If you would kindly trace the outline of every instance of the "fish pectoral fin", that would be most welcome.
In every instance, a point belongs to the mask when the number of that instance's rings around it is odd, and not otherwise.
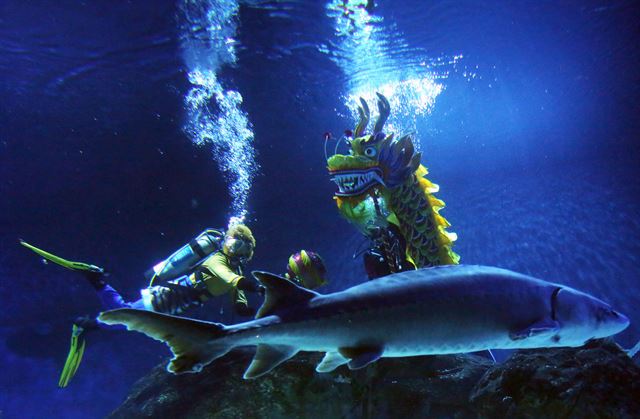
[[[349,347],[339,348],[339,353],[344,357],[349,358],[348,367],[352,370],[363,368],[381,358],[384,350],[381,346],[364,346],[360,347]]]
[[[214,360],[226,354],[233,347],[222,344],[216,344],[216,339],[223,337],[226,333],[226,328],[222,324],[190,319],[144,310],[124,308],[103,312],[98,316],[98,320],[107,324],[123,324],[130,330],[141,332],[154,339],[167,343],[174,355],[167,367],[167,371],[177,374],[191,372],[199,372],[205,366]]]
[[[256,353],[251,363],[242,377],[246,379],[251,379],[259,377],[267,373],[285,361],[296,355],[299,349],[295,347],[284,345],[275,345],[259,344],[257,347]]]
[[[534,337],[539,337],[543,335],[552,335],[557,333],[560,328],[560,324],[555,320],[547,318],[536,322],[523,329],[512,331],[508,334],[512,340],[521,340]]]
[[[338,352],[327,352],[321,362],[316,366],[316,372],[323,373],[330,372],[334,370],[340,366],[348,363],[349,359],[344,357]]]

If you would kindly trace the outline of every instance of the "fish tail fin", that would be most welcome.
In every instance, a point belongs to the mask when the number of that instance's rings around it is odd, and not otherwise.
[[[638,341],[635,346],[628,350],[627,349],[627,353],[630,358],[634,358],[640,351],[640,341]]]
[[[97,319],[106,324],[123,324],[130,330],[141,332],[152,338],[166,343],[174,355],[167,367],[168,371],[176,374],[201,371],[203,367],[229,352],[234,347],[220,340],[228,334],[228,328],[223,324],[189,319],[150,311],[125,308],[103,312]]]

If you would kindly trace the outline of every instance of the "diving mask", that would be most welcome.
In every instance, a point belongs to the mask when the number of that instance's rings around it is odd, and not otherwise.
[[[241,238],[235,237],[227,237],[224,242],[223,249],[225,254],[230,257],[249,260],[253,254],[253,249],[251,243]]]

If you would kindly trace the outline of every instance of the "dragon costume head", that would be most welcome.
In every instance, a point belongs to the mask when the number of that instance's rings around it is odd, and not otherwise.
[[[337,154],[330,157],[327,162],[331,179],[338,185],[337,197],[355,197],[367,194],[373,187],[380,186],[387,188],[394,188],[399,186],[420,167],[421,154],[415,152],[410,136],[405,136],[398,140],[394,140],[393,134],[386,135],[381,131],[389,115],[390,111],[389,103],[385,97],[378,93],[379,116],[371,134],[364,134],[370,118],[370,112],[367,104],[361,97],[359,109],[360,119],[354,131],[354,138],[349,141],[350,149],[350,155]]]
[[[373,237],[380,228],[385,228],[391,223],[399,227],[407,244],[406,256],[418,267],[457,263],[459,258],[450,248],[456,238],[455,234],[444,231],[450,224],[438,213],[445,203],[431,195],[439,190],[438,186],[426,179],[427,169],[421,165],[421,154],[415,151],[411,137],[406,135],[395,141],[393,134],[387,135],[381,131],[390,113],[389,101],[377,92],[379,116],[371,133],[365,133],[370,119],[369,107],[364,99],[360,98],[359,119],[349,143],[349,154],[335,154],[327,159],[329,175],[338,186],[334,198],[342,215],[368,237]]]

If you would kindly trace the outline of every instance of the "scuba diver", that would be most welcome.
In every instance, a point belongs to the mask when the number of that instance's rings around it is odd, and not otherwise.
[[[103,310],[111,310],[119,308],[135,308],[175,315],[200,306],[212,297],[230,294],[235,313],[241,316],[253,316],[256,310],[249,306],[245,292],[262,293],[264,289],[254,280],[243,276],[243,267],[253,256],[256,242],[250,229],[242,224],[234,224],[225,233],[214,229],[207,229],[154,268],[149,274],[151,278],[149,286],[141,290],[141,298],[129,303],[111,286],[106,282],[107,274],[103,268],[90,264],[66,260],[22,241],[21,244],[46,259],[68,269],[82,273],[84,277],[96,291]],[[70,350],[59,381],[59,387],[66,387],[77,370],[83,355],[86,343],[82,335],[86,330],[114,328],[98,322],[94,316],[82,316],[74,320]]]
[[[366,132],[371,115],[366,101],[360,97],[359,120],[353,131],[347,131],[336,144],[334,155],[328,157],[326,149],[330,134],[325,134],[325,156],[330,177],[337,186],[334,198],[340,214],[360,231],[371,244],[368,250],[355,253],[362,254],[366,272],[371,279],[406,270],[443,265],[457,264],[460,258],[452,249],[453,243],[457,238],[456,234],[446,231],[451,224],[439,213],[445,203],[433,195],[440,189],[425,177],[429,172],[421,163],[421,153],[415,151],[412,138],[408,134],[395,141],[393,133],[388,135],[383,132],[384,125],[390,114],[390,104],[386,97],[377,93],[378,117],[371,132]],[[346,139],[349,150],[349,154],[337,154],[342,139]]]

